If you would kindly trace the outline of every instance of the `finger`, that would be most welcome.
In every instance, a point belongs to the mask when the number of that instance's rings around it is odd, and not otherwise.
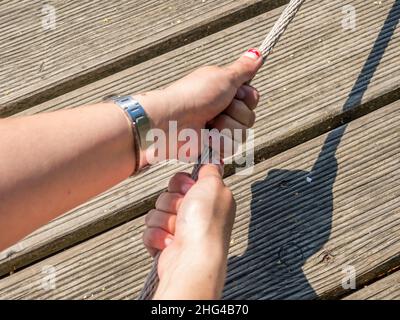
[[[251,127],[254,125],[255,119],[255,115],[254,111],[250,110],[246,104],[242,101],[236,99],[235,98],[225,111],[224,109],[224,113],[228,115],[233,119],[237,121],[247,127]]]
[[[160,195],[157,200],[155,206],[156,209],[167,212],[176,213],[178,210],[181,203],[183,199],[183,195],[179,193],[163,192],[165,193],[160,194]]]
[[[199,180],[208,177],[214,177],[221,181],[223,184],[222,180],[223,174],[223,164],[205,164],[200,168],[199,175]]]
[[[247,85],[243,85],[238,89],[237,96],[236,94],[237,99],[242,100],[247,106],[249,109],[254,110],[258,104],[259,103],[260,95],[258,91],[258,90],[251,86]]]
[[[241,142],[242,141],[246,140],[246,131],[247,127],[226,114],[221,114],[211,121],[210,125],[220,131],[225,137],[229,137],[233,140]],[[238,133],[239,130],[239,135]]]
[[[162,211],[154,209],[153,209],[147,214],[146,219],[146,226],[149,228],[158,228],[162,229],[168,233],[174,235],[175,233],[176,218],[177,218],[176,214]]]
[[[169,182],[168,188],[168,192],[175,193],[180,193],[184,195],[185,195],[190,188],[194,185],[195,181],[192,179],[188,173],[179,172],[173,176]]]
[[[174,238],[172,234],[170,234],[164,230],[159,228],[146,228],[146,229],[143,234],[143,241],[145,246],[147,247],[150,254],[164,249],[169,245],[171,244]]]
[[[155,257],[157,255],[158,251],[157,249],[149,247],[146,247],[147,250],[152,257]]]
[[[238,87],[252,79],[256,73],[262,65],[262,59],[261,52],[257,49],[250,49],[238,59],[233,63],[226,68],[230,73],[232,80],[235,84]]]

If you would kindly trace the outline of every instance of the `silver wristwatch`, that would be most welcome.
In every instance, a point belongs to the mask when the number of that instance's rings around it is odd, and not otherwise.
[[[147,141],[146,138],[147,133],[149,132],[151,128],[149,119],[146,113],[141,104],[130,96],[112,96],[110,99],[112,100],[126,112],[135,126],[139,136],[141,149],[144,150],[152,144],[152,141]]]
[[[146,138],[151,129],[150,120],[147,115],[141,104],[130,96],[114,96],[116,95],[107,97],[107,98],[115,103],[122,109],[123,109],[131,121],[135,137],[139,142],[139,146],[137,146],[139,150],[135,150],[136,156],[136,166],[135,171],[141,168],[147,164],[145,157],[145,152],[148,147],[154,143],[152,139],[147,140]]]

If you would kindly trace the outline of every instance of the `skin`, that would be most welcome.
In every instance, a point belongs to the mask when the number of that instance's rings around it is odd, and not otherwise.
[[[46,223],[129,177],[135,169],[135,141],[129,121],[123,111],[113,103],[105,102],[97,104],[31,116],[0,119],[0,250],[5,249]],[[195,183],[187,175],[179,174],[171,179],[167,193],[160,196],[155,209],[150,212],[147,218],[148,227],[144,234],[144,242],[153,255],[157,250],[163,250],[159,265],[160,285],[155,298],[209,298],[220,298],[225,276],[227,250],[234,216],[234,203],[231,193],[224,185],[217,166],[209,165],[201,170],[199,180]],[[178,129],[191,128],[198,132],[207,125],[219,129],[245,129],[253,125],[255,117],[254,110],[260,97],[256,89],[243,84],[253,78],[262,63],[262,58],[248,52],[231,65],[224,67],[213,66],[200,68],[166,88],[132,96],[142,104],[150,119],[152,127],[168,132],[168,121],[177,121]],[[194,273],[200,276],[190,279]]]
[[[179,173],[172,178],[168,187],[168,192],[161,194],[156,203],[156,208],[150,211],[146,218],[146,224],[147,228],[143,235],[143,239],[151,254],[155,254],[156,250],[162,250],[159,261],[158,272],[160,279],[159,286],[154,298],[159,299],[220,299],[226,275],[227,258],[236,205],[231,192],[224,184],[222,178],[222,169],[216,165],[206,165],[201,168],[198,181],[195,183],[187,174]]]

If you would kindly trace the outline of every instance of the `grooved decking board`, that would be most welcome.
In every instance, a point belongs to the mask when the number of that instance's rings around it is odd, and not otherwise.
[[[12,114],[78,87],[156,56],[162,53],[221,29],[234,23],[283,4],[287,0],[177,0],[157,1],[125,0],[121,1],[99,0],[94,1],[32,0],[28,1],[8,0],[0,3],[0,93],[0,116]],[[55,10],[55,29],[48,29],[53,19],[45,5],[52,5]]]
[[[253,174],[245,177],[231,176],[225,180],[234,193],[238,206],[231,244],[227,281],[224,298],[278,299],[311,298],[343,293],[341,285],[342,267],[350,265],[357,269],[358,280],[364,281],[377,270],[390,269],[400,257],[400,159],[400,101],[392,104],[326,134],[280,154],[255,166]],[[150,266],[150,260],[141,242],[144,218],[140,217],[0,280],[0,298],[25,299],[119,299],[136,297]],[[55,270],[55,279],[47,270]],[[54,284],[56,289],[48,290],[50,284]]]
[[[344,298],[344,300],[400,300],[400,271],[398,271],[377,281],[371,284]]]
[[[393,7],[388,22],[384,23],[395,1],[384,1],[380,4],[360,0],[352,2],[357,11],[357,27],[355,31],[343,30],[341,22],[343,17],[341,1],[307,1],[298,16],[280,42],[269,62],[252,83],[260,89],[263,97],[258,110],[255,128],[255,141],[256,157],[258,161],[327,130],[331,126],[337,125],[342,118],[365,112],[378,107],[399,93],[400,79],[399,51],[400,35],[395,26],[400,14],[400,6]],[[32,114],[92,102],[111,92],[131,92],[160,87],[190,71],[197,66],[208,63],[224,63],[236,58],[243,49],[260,42],[266,32],[281,13],[282,7],[269,12],[147,62],[28,110],[22,114]],[[3,252],[0,262],[0,274],[7,273],[15,267],[20,267],[145,212],[151,207],[156,195],[165,187],[172,173],[186,167],[171,165],[155,168],[141,176],[128,180],[106,193],[42,228],[12,248]]]

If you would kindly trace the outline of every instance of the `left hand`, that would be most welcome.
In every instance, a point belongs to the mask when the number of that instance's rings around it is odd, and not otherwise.
[[[146,229],[143,236],[144,243],[153,256],[158,251],[162,251],[159,261],[158,270],[160,282],[155,298],[160,299],[216,299],[221,297],[226,273],[227,257],[235,213],[235,203],[231,192],[224,184],[222,178],[222,172],[217,165],[204,165],[199,172],[199,179],[195,183],[186,173],[179,173],[174,176],[169,183],[168,192],[161,194],[156,203],[156,209],[150,211],[146,217]]]

